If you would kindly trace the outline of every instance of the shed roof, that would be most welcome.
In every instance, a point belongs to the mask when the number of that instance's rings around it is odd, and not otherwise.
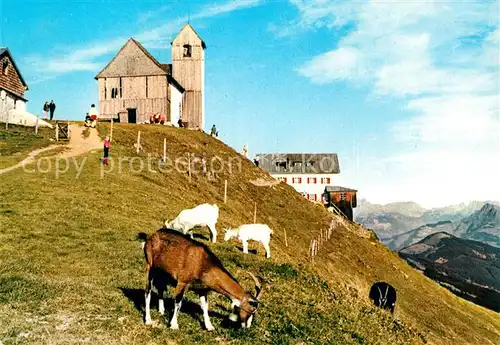
[[[6,47],[0,47],[0,58],[4,56],[6,54],[8,54],[9,57],[11,62],[15,69],[22,83],[26,88],[26,90],[28,90],[28,86],[23,77],[13,58],[12,54],[11,54],[9,49]]]
[[[96,75],[95,79],[96,79],[100,78],[102,74],[117,58],[126,47],[127,47],[128,43],[132,43],[136,45],[145,55],[149,60],[150,60],[158,67],[163,71],[164,75],[168,75],[168,70],[172,70],[169,68],[164,66],[169,64],[161,64],[145,49],[143,45],[133,38],[130,38],[122,47],[118,52],[102,70]],[[163,74],[158,74],[161,75]]]
[[[345,187],[339,186],[326,186],[325,189],[326,192],[357,192],[357,190]]]
[[[255,155],[259,158],[259,167],[260,167],[272,174],[336,174],[340,173],[338,157],[336,153],[270,153],[268,154],[259,154]]]
[[[99,73],[94,79],[98,79],[100,76],[111,64],[119,55],[129,42],[135,44],[145,55],[148,58],[157,66],[162,70],[167,78],[168,82],[178,89],[182,93],[186,92],[184,88],[172,75],[172,64],[163,64],[159,62],[152,56],[142,44],[133,38],[130,38],[122,47],[118,53],[114,57]],[[163,74],[158,74],[161,75]]]

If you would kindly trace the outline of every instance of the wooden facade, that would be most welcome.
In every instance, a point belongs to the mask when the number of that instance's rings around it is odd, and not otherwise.
[[[25,81],[16,65],[14,60],[10,52],[7,48],[0,48],[0,121],[5,122],[11,122],[8,114],[14,109],[25,111],[27,101],[24,95],[28,87]]]
[[[99,120],[117,119],[121,122],[131,122],[144,123],[148,121],[151,115],[156,114],[163,115],[168,123],[176,125],[179,119],[187,123],[189,128],[204,128],[204,100],[203,95],[204,73],[204,53],[205,45],[191,26],[187,23],[172,42],[172,64],[161,64],[138,42],[132,38],[128,40],[118,53],[110,62],[97,76],[99,92]]]
[[[184,88],[182,112],[181,116],[182,120],[188,123],[188,128],[204,128],[204,68],[205,52],[206,46],[204,42],[190,25],[186,24],[182,29],[178,35],[172,42],[172,75]]]
[[[342,212],[345,217],[351,221],[353,221],[353,210],[357,205],[357,190],[338,186],[325,186],[324,199],[327,208],[328,207],[335,206]]]
[[[149,119],[151,114],[160,114],[165,116],[167,122],[171,121],[171,88],[174,87],[183,92],[183,88],[175,82],[170,74],[170,65],[161,64],[137,41],[131,37],[114,58],[96,77],[98,81],[99,95],[99,120],[117,119],[121,122],[145,123]]]

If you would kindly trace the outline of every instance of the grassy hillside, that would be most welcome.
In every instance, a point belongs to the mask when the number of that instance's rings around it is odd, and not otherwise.
[[[7,130],[5,130],[5,124],[0,122],[0,169],[13,165],[23,160],[27,155],[29,151],[46,147],[54,143],[50,139],[54,137],[54,130],[46,127],[40,127],[37,135],[34,132],[34,128],[18,125],[9,125]]]
[[[428,236],[416,243],[401,250],[398,254],[410,263],[421,269],[425,275],[447,287],[456,294],[500,313],[500,249],[481,242],[469,240],[457,237],[445,232],[439,232]]]
[[[45,173],[16,171],[1,175],[0,209],[0,340],[5,344],[68,344],[72,343],[117,344],[257,344],[496,344],[500,342],[500,322],[497,314],[460,299],[413,269],[381,244],[340,226],[336,228],[332,237],[321,249],[313,266],[308,259],[309,241],[328,225],[332,216],[322,207],[306,201],[289,186],[257,187],[248,181],[269,176],[221,142],[202,133],[166,127],[119,124],[115,126],[111,151],[112,164],[104,169],[99,163],[100,151],[70,160],[67,172],[57,175],[53,169]],[[189,293],[179,318],[180,331],[167,329],[168,320],[162,319],[155,309],[157,305],[154,297],[152,318],[158,325],[149,329],[143,322],[144,257],[135,236],[140,230],[150,233],[159,228],[165,218],[171,218],[183,209],[203,202],[217,203],[220,208],[218,244],[208,244],[227,267],[245,286],[252,287],[251,281],[242,270],[247,269],[263,277],[268,285],[262,303],[251,330],[235,330],[224,327],[231,302],[216,294],[209,295],[209,304],[216,332],[210,333],[201,328],[202,317],[195,297]],[[243,255],[237,242],[222,243],[223,227],[252,222],[254,203],[257,203],[257,221],[269,224],[276,231],[271,243],[272,259],[265,259],[263,248],[251,244],[250,249],[257,249],[257,255]],[[199,157],[205,154],[209,164],[216,155],[225,164],[214,163],[213,168],[221,171],[212,179],[202,176],[199,162],[191,175],[167,167],[160,171],[157,162],[151,162],[151,171],[147,171],[149,154],[156,159],[163,152],[163,138],[167,138],[167,155],[171,160],[192,153]],[[371,306],[367,297],[370,285],[376,280],[386,280],[399,290],[395,318]],[[127,164],[124,159],[137,157],[134,146],[137,130],[141,130],[143,171],[138,158]],[[223,204],[224,179],[228,179],[228,202]],[[198,233],[208,241],[208,230],[200,229]],[[101,135],[107,134],[107,125],[100,124]],[[171,300],[166,307],[169,319],[172,308]],[[287,233],[287,247],[284,236],[285,228]]]

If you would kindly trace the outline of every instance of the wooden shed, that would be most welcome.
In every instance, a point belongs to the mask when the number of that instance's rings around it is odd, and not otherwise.
[[[353,210],[357,205],[357,190],[339,186],[326,186],[324,193],[324,200],[326,208],[330,207],[335,206],[343,213],[345,217],[351,221],[353,221]]]
[[[176,126],[180,119],[188,128],[199,129],[204,129],[204,76],[205,72],[204,57],[206,47],[205,43],[190,25],[186,24],[171,43],[172,57],[172,64],[159,63],[136,39],[130,38],[103,70],[94,78],[98,80],[99,96],[99,120],[108,120],[113,118],[123,122],[144,123],[148,121],[152,115],[163,115],[167,122]]]
[[[103,70],[94,78],[98,80],[99,96],[99,120],[108,120],[112,118],[121,122],[138,123],[143,123],[148,121],[151,115],[158,114],[165,116],[167,122],[176,123],[181,112],[183,88],[172,76],[172,66],[168,64],[161,64],[138,42],[131,37]]]

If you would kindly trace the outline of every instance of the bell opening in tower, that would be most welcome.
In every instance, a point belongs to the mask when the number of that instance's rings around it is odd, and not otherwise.
[[[191,45],[187,44],[186,44],[182,47],[184,48],[183,53],[183,57],[191,57]]]

